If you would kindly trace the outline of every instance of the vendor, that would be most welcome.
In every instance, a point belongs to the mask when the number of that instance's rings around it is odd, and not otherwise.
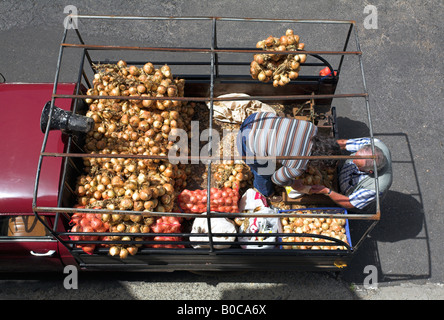
[[[338,172],[338,178],[340,193],[334,191],[324,186],[320,185],[312,186],[310,192],[318,194],[324,194],[331,198],[337,204],[352,211],[366,213],[374,213],[376,206],[376,187],[374,171],[374,161],[376,161],[376,165],[378,176],[378,187],[381,201],[383,199],[391,185],[392,181],[391,157],[389,149],[379,139],[374,139],[375,153],[376,159],[350,159],[345,162]],[[342,150],[348,151],[352,155],[369,156],[373,155],[370,138],[359,138],[357,139],[339,139],[338,143]]]
[[[280,117],[273,113],[269,112],[261,112],[259,113],[254,113],[245,119],[241,126],[237,138],[237,146],[239,153],[243,156],[271,157],[271,160],[262,160],[258,159],[254,160],[246,159],[245,161],[253,173],[254,177],[254,187],[266,197],[270,197],[274,195],[274,184],[282,187],[289,186],[298,187],[300,183],[296,179],[304,173],[308,163],[309,159],[299,160],[287,160],[273,161],[273,156],[305,156],[316,155],[314,150],[320,150],[317,154],[325,154],[330,150],[339,149],[335,139],[330,139],[330,148],[326,140],[317,138],[317,127],[310,122],[291,118]],[[276,170],[277,162],[283,166]]]

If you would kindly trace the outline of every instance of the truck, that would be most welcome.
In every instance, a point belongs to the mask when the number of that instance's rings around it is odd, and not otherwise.
[[[220,125],[214,117],[215,106],[222,102],[239,101],[259,101],[272,105],[285,106],[280,112],[284,115],[313,122],[322,134],[337,137],[336,110],[333,104],[335,98],[361,98],[371,124],[369,104],[356,28],[354,21],[204,17],[144,17],[71,15],[70,19],[81,19],[98,23],[106,19],[117,23],[139,21],[146,23],[173,21],[180,24],[195,21],[209,26],[211,43],[210,47],[148,47],[86,43],[78,29],[65,29],[61,43],[54,83],[0,83],[0,100],[2,104],[2,146],[0,192],[0,271],[58,271],[71,264],[80,270],[196,271],[303,270],[339,271],[348,266],[354,254],[380,218],[379,197],[375,214],[350,213],[321,197],[307,196],[292,200],[284,190],[282,202],[259,217],[278,220],[280,229],[272,234],[262,231],[248,234],[239,230],[243,222],[257,219],[259,213],[228,211],[226,207],[215,212],[212,206],[212,190],[224,189],[215,185],[214,171],[221,163],[211,157],[215,149],[211,130]],[[109,152],[109,141],[98,148],[105,131],[105,118],[114,116],[106,106],[141,112],[152,112],[151,116],[168,110],[175,105],[186,119],[202,122],[201,115],[207,113],[205,129],[211,129],[204,148],[209,147],[208,157],[184,155],[185,164],[173,165],[165,152],[138,152],[138,144],[116,144],[121,152]],[[336,51],[305,50],[303,46],[295,49],[273,47],[264,52],[266,46],[257,39],[256,48],[224,47],[219,44],[219,27],[226,23],[236,23],[247,29],[253,24],[269,23],[278,26],[308,25],[345,26],[344,49]],[[135,163],[158,170],[165,163],[177,178],[173,189],[165,202],[156,199],[155,206],[148,207],[147,202],[140,201],[140,189],[123,188],[121,199],[134,199],[129,207],[119,206],[106,200],[116,196],[110,181],[96,198],[97,183],[87,183],[92,192],[78,189],[81,180],[101,173],[90,174],[96,163],[106,163],[107,168],[117,161]],[[139,93],[124,93],[130,77],[101,94],[96,88],[112,82],[119,75],[137,73],[145,76],[145,82],[157,73],[169,79],[169,84],[183,85],[181,93],[143,94],[152,84]],[[298,57],[297,71],[304,68],[307,72],[279,84],[284,78],[266,79],[256,76],[252,70],[257,54],[270,60],[273,55],[279,68],[279,57]],[[299,218],[344,221],[341,225],[345,238],[292,230],[289,235],[282,224]],[[363,81],[363,92],[337,94],[336,90],[345,56],[357,57]],[[79,54],[77,81],[63,83],[59,82],[65,50],[76,50]],[[204,210],[198,213],[186,212],[179,204],[180,194],[196,190],[205,190]],[[218,220],[241,221],[233,232],[224,232],[211,230]],[[355,242],[350,226],[355,221],[367,221],[369,225]],[[98,230],[78,228],[79,223],[88,216],[107,228]],[[189,67],[196,71],[203,66],[206,73],[170,75],[171,70]],[[193,222],[204,218],[206,230],[192,231]],[[124,57],[130,52],[143,53],[141,60],[129,60]],[[167,231],[153,228],[163,223],[172,225],[181,224]],[[131,121],[118,115],[117,125],[131,126]],[[131,141],[131,137],[108,133],[117,141]],[[326,56],[339,56],[337,69],[333,67]],[[155,178],[163,184],[172,182],[162,174]],[[355,51],[347,50],[353,34],[356,45]],[[117,58],[111,60],[100,55],[118,52]],[[247,186],[241,191],[238,186],[236,200],[240,201]],[[149,171],[142,179],[154,179],[154,171]],[[67,36],[71,31],[77,41],[67,42]],[[234,98],[225,95],[239,92],[246,95]],[[125,168],[128,180],[134,169]],[[332,156],[339,161],[352,156]],[[198,178],[202,180],[200,186],[191,186]],[[147,228],[142,230],[139,222],[143,219]],[[169,125],[177,118],[170,117],[165,123]],[[265,246],[263,240],[268,237],[273,240]],[[155,125],[152,120],[144,132]],[[159,198],[169,192],[163,188]],[[238,156],[238,164],[247,159]],[[129,230],[137,222],[138,230]],[[205,172],[193,170],[197,167],[204,168]],[[168,142],[169,126],[164,137]],[[238,239],[249,239],[246,244]],[[135,203],[144,203],[136,209]],[[118,225],[126,225],[120,231]]]

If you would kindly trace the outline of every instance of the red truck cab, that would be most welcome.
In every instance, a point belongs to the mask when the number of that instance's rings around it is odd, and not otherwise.
[[[2,83],[0,87],[0,100],[2,115],[0,119],[0,149],[2,153],[0,157],[1,178],[0,183],[0,272],[31,271],[52,271],[61,270],[67,264],[76,265],[75,260],[66,248],[52,236],[48,229],[37,219],[32,209],[35,182],[38,162],[44,136],[41,130],[39,121],[43,107],[51,98],[53,84],[47,83],[36,84],[18,83]],[[43,159],[37,201],[37,206],[57,206],[62,163],[62,158],[47,158]],[[45,152],[64,152],[66,136],[59,130],[53,130],[49,134]],[[63,223],[55,221],[56,215],[52,213],[42,216],[46,223],[52,227],[56,223],[59,231],[64,231]],[[75,89],[75,84],[67,83],[58,84],[58,93],[65,94],[72,94]],[[71,99],[59,99],[56,106],[67,111],[71,109]]]

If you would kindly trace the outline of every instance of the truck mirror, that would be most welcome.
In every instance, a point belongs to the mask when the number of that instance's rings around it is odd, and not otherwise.
[[[49,130],[60,130],[64,131],[68,133],[86,133],[90,131],[94,128],[94,120],[91,118],[85,116],[74,114],[72,112],[64,110],[54,106],[53,112],[52,112],[50,125]],[[51,103],[49,100],[45,105],[42,111],[40,122],[42,132],[45,133],[49,120],[49,118]]]

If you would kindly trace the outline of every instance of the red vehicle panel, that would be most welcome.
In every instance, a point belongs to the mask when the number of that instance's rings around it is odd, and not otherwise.
[[[0,160],[1,175],[0,184],[0,271],[50,270],[59,269],[63,266],[61,258],[66,255],[72,257],[60,243],[36,220],[32,208],[32,204],[37,166],[44,136],[40,128],[40,118],[43,107],[51,98],[53,84],[48,83],[36,84],[12,83],[8,84],[0,84],[0,97],[2,117],[0,119],[0,149],[2,153]],[[45,158],[42,165],[37,201],[37,206],[57,206],[61,170],[62,162],[60,158]],[[64,136],[58,129],[50,132],[45,151],[52,152],[64,152]],[[75,84],[66,83],[58,85],[57,93],[64,94],[72,94],[75,89]],[[71,110],[71,99],[57,99],[56,106],[65,110]],[[54,215],[46,217],[48,224],[53,225]]]

